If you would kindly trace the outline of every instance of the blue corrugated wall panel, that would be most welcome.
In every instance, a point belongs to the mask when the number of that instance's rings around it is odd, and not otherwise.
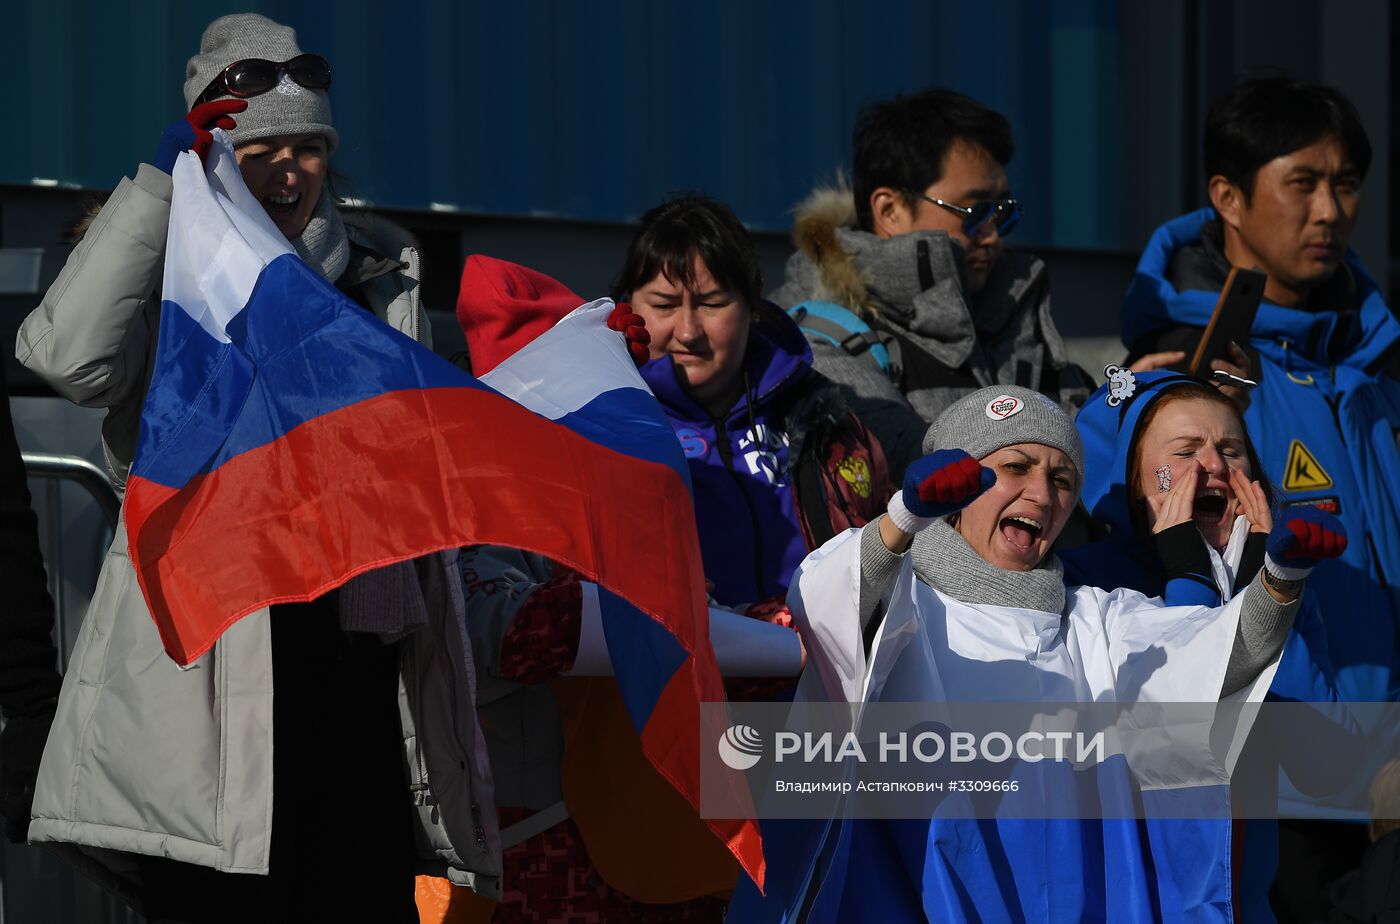
[[[1012,184],[1028,206],[1023,239],[1069,246],[1118,246],[1118,0],[983,0],[976,2],[813,0],[806,2],[631,0],[518,0],[514,2],[260,0],[240,6],[206,0],[19,0],[0,10],[0,47],[14,79],[0,82],[9,141],[0,146],[0,183],[50,181],[104,189],[152,154],[162,126],[181,112],[183,68],[206,23],[222,13],[251,8],[297,27],[303,47],[326,55],[334,67],[333,105],[343,143],[335,164],[353,183],[348,193],[384,206],[612,220],[632,219],[671,190],[701,189],[727,200],[756,228],[785,228],[792,208],[815,183],[830,180],[849,157],[849,128],[862,102],[935,83],[961,89],[1009,115],[1017,134]]]

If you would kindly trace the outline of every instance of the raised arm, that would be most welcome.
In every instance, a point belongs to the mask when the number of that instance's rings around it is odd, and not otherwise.
[[[1298,608],[1298,603],[1307,574],[1321,561],[1338,557],[1344,552],[1348,541],[1341,521],[1315,507],[1305,506],[1286,510],[1270,534],[1267,542],[1264,566],[1246,590],[1235,640],[1221,693],[1226,697],[1250,683],[1281,651]]]
[[[134,178],[124,178],[88,227],[55,282],[20,328],[16,346],[17,358],[63,396],[83,406],[116,407],[132,396],[140,399],[160,303],[156,295],[160,283],[172,193],[171,169],[180,153],[192,149],[204,157],[212,140],[212,128],[233,128],[232,114],[247,108],[244,100],[219,100],[198,107],[166,128],[152,163],[141,163]]]
[[[171,176],[147,164],[141,164],[134,179],[123,179],[89,227],[38,307],[23,321],[16,343],[16,357],[63,396],[82,406],[113,407],[125,400],[143,380],[158,304],[157,292],[163,260],[172,189]]]
[[[917,532],[930,526],[936,519],[953,514],[974,501],[995,483],[996,475],[961,449],[940,450],[915,461],[905,472],[902,490],[891,497],[886,514],[863,527],[861,538],[861,580],[859,605],[862,628],[869,625]]]

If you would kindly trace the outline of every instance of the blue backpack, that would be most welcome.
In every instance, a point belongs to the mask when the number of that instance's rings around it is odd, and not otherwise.
[[[828,301],[808,300],[793,306],[787,312],[805,333],[814,340],[828,343],[841,349],[850,355],[864,357],[880,371],[897,384],[902,380],[903,373],[898,340],[893,337],[875,330],[854,312],[843,306]]]

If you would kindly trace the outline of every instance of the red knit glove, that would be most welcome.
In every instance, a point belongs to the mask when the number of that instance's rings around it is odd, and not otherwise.
[[[1348,540],[1345,528],[1339,519],[1314,506],[1302,506],[1285,510],[1267,539],[1265,562],[1266,568],[1279,579],[1290,581],[1304,579],[1313,568],[1322,561],[1340,557],[1347,548]]]
[[[553,679],[571,668],[577,655],[582,623],[582,589],[579,574],[564,569],[549,581],[537,586],[516,613],[501,641],[499,673],[503,678],[522,684],[535,684]]]
[[[891,499],[887,511],[892,523],[903,532],[914,533],[932,524],[935,519],[957,512],[973,502],[995,483],[996,475],[962,449],[939,450],[912,463],[906,472],[902,491]]]
[[[646,328],[644,319],[631,311],[629,303],[618,303],[607,319],[607,324],[610,329],[623,333],[629,353],[635,365],[639,368],[649,360],[649,351],[650,335]]]
[[[778,594],[750,605],[745,612],[746,617],[755,619],[786,628],[793,628],[792,615],[786,603],[785,594]]]
[[[184,118],[176,121],[166,128],[162,135],[153,165],[167,173],[171,173],[179,154],[187,150],[195,151],[204,162],[212,144],[212,131],[215,127],[230,130],[237,126],[230,114],[243,112],[249,105],[244,99],[218,99],[195,106]]]

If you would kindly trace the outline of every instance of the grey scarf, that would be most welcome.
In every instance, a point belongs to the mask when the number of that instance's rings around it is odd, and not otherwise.
[[[329,192],[323,188],[310,220],[301,235],[291,241],[295,250],[300,257],[328,281],[334,284],[345,270],[349,259],[349,245],[347,233],[341,217]]]
[[[1066,599],[1062,564],[1052,552],[1037,568],[1027,572],[1008,571],[988,563],[973,551],[959,533],[943,519],[916,534],[910,551],[916,576],[945,594],[965,603],[1013,607],[1051,613],[1063,613]]]
[[[414,562],[410,560],[377,568],[350,579],[340,588],[337,599],[341,630],[378,633],[385,642],[393,642],[428,623],[427,606]]]

